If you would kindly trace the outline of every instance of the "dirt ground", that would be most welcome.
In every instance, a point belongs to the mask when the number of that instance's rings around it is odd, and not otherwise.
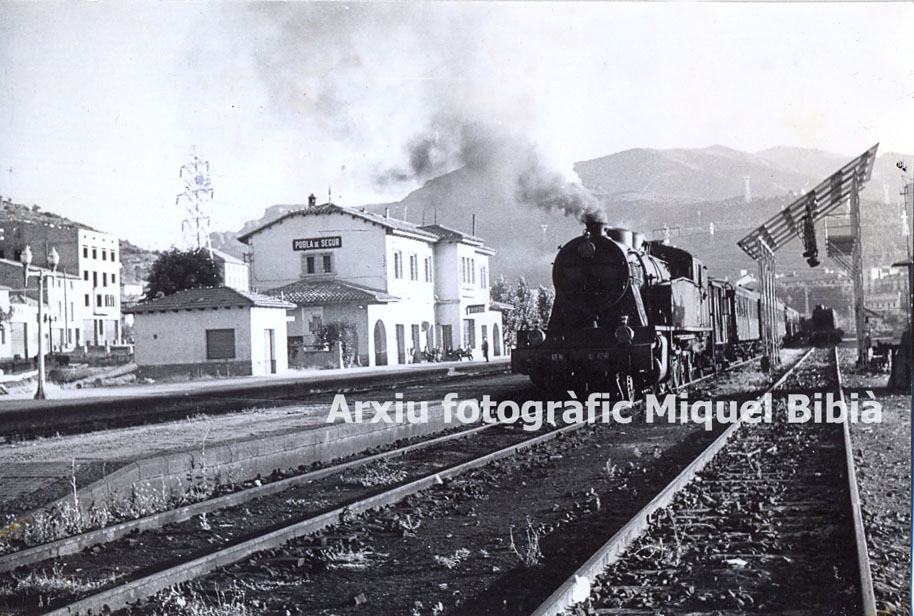
[[[910,582],[911,578],[912,438],[912,400],[910,395],[893,394],[884,389],[889,375],[857,371],[854,366],[854,350],[842,348],[841,357],[846,393],[857,392],[862,400],[866,390],[871,390],[883,407],[881,424],[854,424],[851,432],[875,590],[878,614],[907,614],[911,612]]]

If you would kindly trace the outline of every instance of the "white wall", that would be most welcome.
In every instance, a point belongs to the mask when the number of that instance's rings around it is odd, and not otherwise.
[[[235,328],[235,361],[251,360],[251,317],[249,308],[220,308],[216,310],[183,310],[176,312],[136,313],[134,327],[136,345],[135,350],[135,361],[139,366],[206,362],[206,329]],[[273,309],[276,313],[281,313],[284,324],[285,310]],[[262,329],[260,335],[260,349],[262,350]],[[285,334],[282,343],[285,349]],[[218,362],[225,360],[211,360]]]
[[[249,240],[253,255],[252,272],[252,289],[261,291],[285,285],[303,278],[302,255],[318,256],[325,253],[332,254],[334,271],[331,275],[370,288],[386,290],[387,266],[384,257],[367,258],[367,255],[386,255],[386,228],[343,214],[327,214],[323,215],[293,215],[252,236]],[[294,239],[338,236],[342,238],[342,248],[323,250],[296,251],[291,248]],[[315,277],[327,276],[316,273]]]
[[[223,262],[223,282],[224,286],[243,291],[248,291],[250,286],[249,281],[248,266],[245,264]]]
[[[266,353],[264,331],[268,329],[274,329],[276,373],[285,372],[288,368],[288,356],[286,322],[286,310],[274,308],[256,307],[250,309],[250,330],[249,341],[253,375],[264,375],[272,373],[266,362]]]
[[[434,279],[430,282],[425,281],[424,259],[432,258],[432,270],[435,270],[433,248],[429,242],[390,234],[387,238],[386,258],[388,283],[387,292],[404,300],[415,300],[434,303],[435,286]],[[394,252],[401,252],[403,260],[402,278],[396,278]],[[410,280],[410,255],[416,255],[417,269],[417,280]]]

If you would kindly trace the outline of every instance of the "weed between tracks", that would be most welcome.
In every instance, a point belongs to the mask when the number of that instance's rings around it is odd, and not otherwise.
[[[37,601],[38,607],[46,607],[51,600],[60,596],[69,596],[91,592],[111,583],[116,579],[115,574],[103,579],[88,581],[80,580],[69,576],[64,573],[60,564],[55,563],[49,572],[45,570],[32,571],[24,578],[13,577],[16,586],[0,585],[0,595],[37,595]]]
[[[543,555],[539,544],[541,532],[539,528],[534,525],[531,519],[527,516],[526,523],[526,544],[522,549],[518,549],[513,533],[513,525],[509,531],[511,549],[525,567],[530,568],[537,566],[543,561]]]
[[[257,612],[250,610],[245,602],[245,592],[241,589],[235,588],[225,591],[217,591],[214,596],[209,596],[193,589],[185,589],[171,588],[163,593],[163,599],[160,608],[153,612],[154,616],[252,616]]]

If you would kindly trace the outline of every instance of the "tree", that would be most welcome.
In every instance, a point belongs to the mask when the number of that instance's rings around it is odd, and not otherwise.
[[[536,296],[537,316],[540,328],[547,329],[555,297],[555,292],[553,288],[540,285],[538,288]]]
[[[515,285],[511,283],[501,275],[493,283],[490,289],[490,296],[493,300],[512,305],[513,309],[505,312],[503,316],[503,335],[506,346],[511,347],[515,346],[517,332],[522,329],[532,329],[541,325],[537,302],[537,295],[522,276]]]
[[[223,274],[222,269],[210,255],[208,250],[202,248],[184,251],[173,249],[161,254],[152,265],[147,282],[146,299],[153,299],[161,295],[168,295],[184,290],[205,287],[215,287],[223,284]]]
[[[357,335],[357,327],[353,322],[346,320],[336,320],[322,323],[315,337],[318,344],[331,348],[334,343],[341,342],[344,365],[351,366],[354,362],[357,351],[356,347]]]

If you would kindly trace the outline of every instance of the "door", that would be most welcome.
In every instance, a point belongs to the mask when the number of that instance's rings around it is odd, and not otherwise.
[[[265,367],[268,374],[275,374],[277,369],[275,355],[275,330],[271,329],[264,329],[264,353]]]
[[[417,363],[421,361],[420,334],[420,326],[416,324],[411,326],[412,350],[412,362]]]
[[[442,325],[442,339],[443,351],[447,351],[453,349],[452,329],[452,325]]]
[[[387,340],[386,335],[386,329],[383,322],[380,319],[375,322],[374,332],[375,365],[379,366],[388,364],[387,355],[387,351],[386,344]]]
[[[398,363],[402,364],[406,364],[405,330],[405,326],[401,324],[397,324],[396,329],[397,349]]]

